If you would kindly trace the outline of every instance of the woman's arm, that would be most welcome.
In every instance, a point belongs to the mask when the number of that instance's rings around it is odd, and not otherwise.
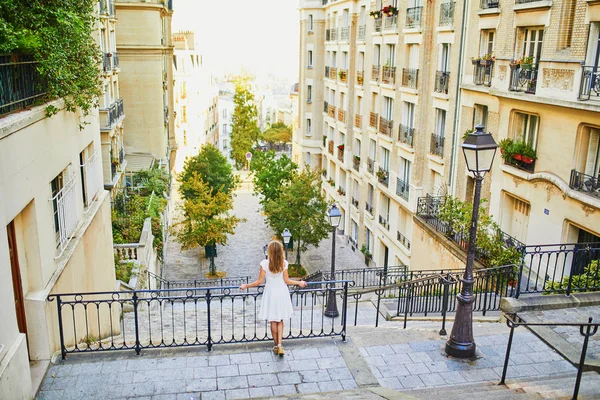
[[[240,287],[240,289],[245,290],[245,289],[258,286],[262,284],[264,280],[265,276],[265,272],[261,267],[260,270],[259,276],[257,280],[251,283],[247,284],[242,284]]]
[[[283,273],[284,282],[288,285],[296,285],[301,287],[302,288],[306,287],[307,285],[307,283],[303,280],[298,281],[294,280],[292,280],[289,278],[288,271],[286,268]]]

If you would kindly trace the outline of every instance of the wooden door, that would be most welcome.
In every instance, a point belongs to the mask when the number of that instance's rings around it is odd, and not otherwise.
[[[27,334],[27,330],[25,309],[22,285],[16,242],[14,222],[11,221],[7,227],[8,237],[9,254],[11,266],[12,282],[17,320],[18,328],[20,333]]]

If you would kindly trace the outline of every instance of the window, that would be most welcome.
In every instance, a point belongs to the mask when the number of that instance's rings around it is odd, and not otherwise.
[[[445,133],[446,115],[446,111],[441,109],[436,108],[436,124],[435,131],[437,136],[443,138]]]
[[[380,64],[380,53],[381,53],[379,44],[377,44],[373,46],[375,47],[374,48],[373,65],[375,66],[379,66]]]
[[[332,54],[331,66],[335,68],[337,65],[337,52],[334,51],[330,54]]]
[[[223,118],[227,118],[227,109],[223,109]]]
[[[357,115],[362,115],[362,98],[361,96],[357,96],[356,109],[356,111]]]
[[[308,16],[308,31],[311,32],[313,31],[313,16],[314,15],[310,14]]]
[[[352,218],[351,223],[351,237],[354,241],[354,243],[357,243],[358,237],[358,225]]]
[[[478,126],[476,125],[481,125],[485,127],[487,126],[488,108],[487,106],[478,104],[475,104],[474,107],[473,123],[473,127]]]
[[[308,85],[307,88],[307,102],[310,103],[312,102],[312,85]]]
[[[53,208],[54,228],[56,239],[56,244],[59,249],[61,255],[68,244],[76,227],[78,220],[78,211],[75,189],[75,176],[72,172],[70,164],[59,174],[50,183],[52,195],[51,199]]]
[[[375,140],[370,139],[369,154],[369,158],[371,158],[371,160],[375,161],[376,153],[376,144]]]
[[[386,47],[386,66],[394,67],[395,63],[395,45],[393,44],[387,44]]]
[[[311,136],[312,134],[312,121],[311,119],[307,119],[306,121],[307,125],[306,132],[306,136]]]
[[[565,49],[571,47],[573,32],[575,16],[576,6],[576,0],[566,0],[562,2],[561,18],[559,38],[558,45],[559,43],[558,49]]]
[[[98,191],[100,189],[98,184],[100,179],[99,163],[97,163],[97,156],[94,152],[93,142],[79,154],[80,175],[81,179],[82,197],[83,203],[85,207],[89,207],[95,198]]]
[[[222,131],[223,135],[228,135],[228,126],[227,124],[223,124]]]
[[[384,97],[383,111],[382,113],[385,119],[392,120],[393,112],[393,99],[389,97],[385,96]]]
[[[382,195],[381,198],[381,207],[380,211],[381,215],[385,218],[386,222],[387,222],[389,223],[389,219],[390,201],[389,197]]]
[[[390,151],[387,149],[382,147],[381,150],[381,160],[380,164],[382,168],[386,171],[389,171],[390,161]]]
[[[513,115],[513,121],[511,133],[511,137],[516,141],[523,141],[534,149],[536,149],[537,143],[537,138],[539,123],[539,117],[536,115],[519,112],[515,112]]]
[[[408,160],[402,157],[400,157],[398,178],[399,177],[407,186],[410,182],[411,162]]]
[[[364,67],[365,53],[363,52],[359,52],[358,63],[358,71],[364,71]]]
[[[313,52],[314,51],[310,50],[308,52],[308,68],[312,68],[313,64]]]
[[[446,43],[442,43],[439,48],[438,67],[438,71],[446,72],[449,71],[450,46],[450,44]]]
[[[582,172],[590,177],[600,179],[600,129],[587,126],[582,129],[579,140],[576,156],[576,163],[575,168],[578,172]]]
[[[416,44],[412,44],[408,46],[409,50],[409,68],[414,69],[418,69],[419,67],[419,46]]]
[[[373,235],[369,229],[367,227],[366,229],[366,247],[368,252],[371,253],[373,252]]]
[[[480,47],[479,54],[480,56],[488,54],[493,54],[494,48],[495,30],[482,30],[480,40]]]
[[[372,206],[373,204],[374,190],[373,185],[369,183],[368,186],[368,200],[367,198],[368,204]]]
[[[542,28],[527,28],[522,31],[523,33],[523,44],[522,48],[521,57],[533,57],[533,63],[535,64],[539,63],[542,48],[544,29]]]
[[[342,67],[343,69],[347,69],[348,67],[348,52],[344,51],[343,53],[342,51]]]
[[[403,102],[402,124],[410,128],[414,128],[414,108],[415,108],[413,103],[405,102]]]

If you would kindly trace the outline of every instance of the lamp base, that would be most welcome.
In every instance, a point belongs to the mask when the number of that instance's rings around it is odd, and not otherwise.
[[[333,310],[326,310],[324,313],[325,316],[331,318],[335,318],[339,316],[339,312],[335,309]]]
[[[451,337],[446,343],[445,350],[446,354],[453,357],[460,358],[471,358],[475,356],[476,350],[476,345],[474,342],[466,343],[460,343],[456,341]]]

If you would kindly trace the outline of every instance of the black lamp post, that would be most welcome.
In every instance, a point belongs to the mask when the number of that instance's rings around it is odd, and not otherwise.
[[[263,252],[266,260],[267,258],[268,260],[268,244],[265,244],[263,247]]]
[[[335,280],[335,240],[336,230],[340,223],[342,214],[334,203],[329,209],[327,214],[329,219],[330,226],[332,227],[332,248],[331,269],[331,273],[330,280],[333,281]],[[329,292],[326,309],[324,315],[333,318],[339,316],[336,303],[336,293],[333,289],[333,283]]]
[[[290,240],[292,236],[290,232],[287,228],[285,228],[282,234],[283,241],[284,245],[285,255],[286,261],[288,257],[287,252],[288,246],[290,242]]]
[[[466,266],[462,282],[461,292],[457,296],[457,303],[455,321],[449,338],[446,343],[445,350],[448,355],[460,358],[469,358],[475,355],[476,346],[473,338],[472,315],[472,306],[475,299],[473,292],[473,267],[475,256],[475,248],[480,198],[481,184],[485,173],[491,170],[495,154],[498,146],[490,133],[483,133],[483,125],[477,125],[474,132],[469,134],[461,146],[463,150],[468,170],[475,176],[475,188],[473,202],[473,209],[471,225],[469,229],[469,239]]]

